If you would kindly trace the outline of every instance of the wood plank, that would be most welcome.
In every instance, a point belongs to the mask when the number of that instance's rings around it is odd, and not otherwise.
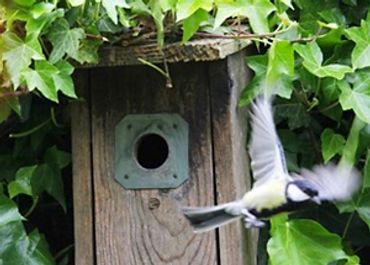
[[[75,84],[78,96],[85,100],[72,103],[71,112],[72,145],[73,185],[74,224],[75,252],[75,264],[82,265],[90,265],[94,264],[94,247],[93,224],[92,174],[91,155],[91,131],[89,103],[88,74],[88,70],[79,70],[74,75]]]
[[[153,43],[130,46],[127,47],[115,46],[104,47],[100,49],[99,54],[100,61],[98,65],[81,65],[78,67],[104,67],[111,66],[134,65],[140,65],[141,63],[138,58],[144,59],[153,63],[163,63],[163,56],[165,56],[167,62],[171,63],[178,62],[201,61],[211,61],[225,58],[229,55],[241,50],[251,43],[250,40],[244,39],[197,39],[184,44],[178,43],[165,44],[162,50],[158,47],[157,43]]]
[[[246,150],[246,110],[238,108],[238,102],[241,90],[245,87],[250,77],[244,62],[245,56],[245,52],[240,52],[225,59],[212,64],[209,71],[210,81],[212,120],[215,173],[216,180],[217,202],[223,203],[235,200],[241,198],[246,191],[250,187],[249,166],[248,156]],[[220,259],[222,265],[252,265],[256,264],[256,249],[257,237],[256,230],[252,231],[245,230],[241,222],[228,225],[219,229],[219,237]]]
[[[169,65],[175,86],[170,89],[165,87],[165,81],[162,76],[152,69],[142,66],[93,69],[91,82],[92,100],[92,120],[93,158],[95,197],[95,222],[97,265],[168,264],[174,265],[187,264],[217,264],[215,232],[202,235],[195,235],[179,210],[184,205],[214,205],[213,167],[211,153],[211,139],[207,68],[203,62],[198,64],[183,64]],[[177,189],[165,190],[126,190],[114,180],[113,165],[114,127],[127,113],[164,113],[176,112],[189,122],[189,153],[190,179]],[[153,201],[160,202],[159,207],[150,205]]]

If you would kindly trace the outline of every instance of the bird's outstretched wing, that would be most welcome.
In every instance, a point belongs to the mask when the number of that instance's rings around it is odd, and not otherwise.
[[[285,159],[284,152],[276,131],[274,123],[271,104],[271,99],[259,96],[252,105],[250,116],[251,116],[251,138],[249,146],[249,151],[251,159],[251,165],[255,181],[254,186],[257,186],[272,178],[288,177]]]
[[[304,169],[300,171],[300,176],[311,183],[315,187],[318,192],[318,198],[322,201],[344,201],[349,200],[352,196],[359,188],[361,184],[361,180],[360,173],[353,167],[330,164],[325,165],[320,165],[316,166],[311,170]]]

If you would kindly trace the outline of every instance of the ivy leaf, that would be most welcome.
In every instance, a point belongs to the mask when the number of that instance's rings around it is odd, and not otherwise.
[[[355,69],[362,68],[370,66],[370,22],[362,20],[361,22],[361,26],[359,27],[353,27],[346,30],[346,32],[351,40],[352,40],[356,43],[355,47],[352,52],[352,62],[353,66]]]
[[[117,7],[120,8],[127,8],[131,7],[126,3],[126,0],[102,0],[102,4],[104,8],[105,8],[110,19],[116,24],[118,23],[117,14]]]
[[[24,219],[20,214],[16,205],[13,201],[3,195],[0,195],[0,242],[3,242],[0,246],[0,259],[2,264],[31,264],[54,265],[54,261],[47,244],[45,238],[40,235],[36,229],[28,235],[27,235],[22,222]]]
[[[71,76],[74,70],[74,67],[66,61],[60,61],[56,64],[55,65],[58,70],[58,73],[56,73],[52,76],[55,86],[56,91],[60,91],[64,94],[72,98],[77,98],[77,96],[75,93],[74,84]]]
[[[279,117],[288,119],[288,125],[291,130],[292,130],[303,127],[308,127],[310,121],[310,117],[307,112],[303,105],[297,102],[286,102],[282,103],[275,106],[276,110],[276,115]]]
[[[10,198],[14,198],[16,196],[20,194],[25,194],[33,197],[31,182],[32,177],[33,173],[37,166],[36,165],[34,166],[24,167],[19,169],[16,173],[15,180],[9,183],[8,186],[8,190]]]
[[[240,0],[235,2],[231,2],[219,3],[217,13],[215,19],[214,28],[218,28],[228,17],[235,17],[239,16],[243,17],[247,17],[252,28],[254,32],[259,33],[264,33],[269,32],[268,22],[267,17],[271,13],[276,9],[274,5],[268,0],[261,0],[257,1],[251,0]]]
[[[288,221],[286,216],[272,218],[271,239],[268,241],[267,248],[270,258],[270,265],[284,265],[288,264],[303,265],[326,265],[330,262],[345,259],[349,261],[353,261],[353,257],[350,257],[342,250],[341,239],[338,235],[331,233],[318,223],[312,220],[301,220],[297,219]]]
[[[36,61],[35,66],[35,70],[30,69],[24,72],[23,74],[25,78],[28,88],[31,91],[37,88],[41,92],[43,96],[55,102],[58,102],[58,98],[56,89],[54,83],[53,76],[58,73],[58,69],[47,61],[43,60],[41,61]]]
[[[259,94],[263,87],[265,76],[267,69],[267,65],[268,59],[266,54],[263,55],[249,56],[248,56],[246,60],[246,65],[253,70],[255,75],[252,80],[246,87],[243,91],[240,97],[239,106],[241,107],[249,105],[258,94]]]
[[[10,76],[11,81],[13,82],[14,88],[18,87],[21,81],[21,72],[28,68],[32,61],[32,59],[36,60],[40,60],[44,58],[40,44],[37,39],[25,41],[21,40],[16,34],[9,32],[3,33],[0,38],[0,46],[4,49],[3,58],[6,62],[5,64],[7,71]]]
[[[294,8],[291,2],[291,0],[279,0],[291,9],[294,10]]]
[[[80,46],[78,51],[74,58],[76,60],[81,64],[86,63],[96,64],[99,60],[98,49],[103,42],[99,40],[92,40],[84,39],[80,41]]]
[[[68,0],[68,3],[72,6],[74,7],[79,6],[85,4],[85,0]]]
[[[201,24],[201,23],[209,21],[208,20],[208,12],[202,9],[199,9],[193,14],[189,17],[184,20],[182,24],[183,26],[183,31],[182,42],[184,43],[188,41],[199,28]]]
[[[51,146],[46,152],[44,157],[44,161],[48,163],[48,165],[52,166],[54,168],[62,169],[69,165],[71,162],[71,158],[70,153],[65,152],[60,150],[55,146]]]
[[[309,71],[313,74],[321,78],[324,77],[331,77],[335,78],[339,80],[343,79],[344,75],[353,71],[349,66],[337,64],[333,64],[322,66],[323,59],[323,55],[319,47],[316,42],[313,42],[308,44],[302,45],[304,44],[295,44],[294,47],[295,51],[303,58],[303,66]]]
[[[24,219],[19,212],[17,207],[15,203],[4,195],[0,195],[0,227],[1,227],[13,222],[20,222],[24,220]]]
[[[179,0],[176,7],[177,21],[180,21],[191,16],[193,14],[200,9],[202,9],[206,11],[210,11],[212,9],[214,0]]]
[[[34,6],[31,11],[33,15],[28,18],[26,26],[26,40],[32,40],[36,39],[40,37],[42,31],[46,28],[54,21],[58,18],[63,17],[64,13],[63,9],[58,9],[51,11],[56,7],[52,4],[48,3],[39,3]]]
[[[339,89],[340,87],[341,93],[339,97],[339,101],[343,109],[344,110],[353,109],[357,116],[366,123],[370,123],[370,76],[366,70],[362,72],[358,72],[355,76],[355,80],[353,84],[353,88],[351,88],[347,81],[341,80],[338,84]]]
[[[35,194],[41,194],[44,190],[55,199],[56,199],[61,206],[66,212],[66,204],[64,194],[64,188],[60,170],[59,168],[55,168],[51,166],[47,163],[45,163],[38,166],[35,170],[31,180],[32,188]]]
[[[60,61],[55,65],[50,64],[47,60],[40,61],[35,61],[35,70],[30,69],[24,73],[25,78],[30,92],[36,88],[47,98],[53,101],[58,102],[58,96],[57,92],[60,90],[63,94],[73,98],[77,98],[76,94],[75,94],[73,81],[71,77],[74,68],[66,61]]]
[[[75,58],[79,48],[80,40],[85,38],[85,34],[83,28],[75,28],[71,29],[67,20],[63,18],[59,18],[52,25],[47,36],[47,37],[53,45],[53,49],[50,55],[49,59],[50,63],[55,63],[59,61],[66,54],[73,58]]]
[[[49,250],[49,247],[46,241],[45,237],[40,234],[36,228],[35,230],[30,233],[28,237],[28,242],[29,242],[27,250],[28,257],[27,258],[27,262],[30,264],[55,265],[54,259]]]
[[[339,134],[335,134],[333,130],[331,129],[325,129],[321,135],[321,145],[322,153],[324,160],[325,164],[326,163],[333,157],[337,154],[341,154],[341,152],[346,142],[343,136]]]
[[[292,84],[292,80],[294,76],[294,53],[293,48],[290,42],[284,40],[282,41],[275,41],[270,48],[268,52],[268,63],[266,75],[265,88],[265,92],[270,95],[276,93],[284,98],[289,98],[293,90]]]
[[[322,96],[326,103],[331,103],[337,100],[340,94],[340,91],[337,84],[339,82],[341,82],[336,79],[332,78],[323,78],[321,81],[320,90],[321,88]]]

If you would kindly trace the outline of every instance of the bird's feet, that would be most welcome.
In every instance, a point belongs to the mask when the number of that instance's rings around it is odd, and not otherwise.
[[[251,228],[252,227],[258,227],[256,228],[264,227],[266,223],[260,220],[255,216],[248,211],[247,209],[244,209],[240,212],[243,214],[244,218],[244,224],[247,229]]]

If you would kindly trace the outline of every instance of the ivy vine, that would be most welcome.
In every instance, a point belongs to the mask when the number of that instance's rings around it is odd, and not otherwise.
[[[366,264],[370,262],[367,252],[370,247],[370,126],[370,26],[369,3],[364,0],[270,0],[50,0],[0,0],[0,133],[1,144],[0,149],[0,241],[8,243],[0,245],[0,260],[6,264],[54,264],[55,260],[42,234],[37,229],[29,230],[27,218],[42,201],[44,194],[48,194],[66,209],[62,170],[70,164],[70,155],[60,146],[56,136],[44,141],[46,135],[61,135],[67,130],[58,120],[61,116],[60,102],[69,102],[77,98],[72,77],[76,64],[95,64],[99,62],[98,48],[105,44],[125,46],[151,42],[155,42],[161,47],[171,42],[185,43],[197,38],[251,39],[256,52],[246,57],[246,63],[255,75],[241,95],[239,107],[246,107],[263,89],[277,94],[274,104],[278,132],[285,148],[288,167],[292,171],[333,160],[345,161],[358,167],[363,172],[363,186],[352,201],[332,206],[323,206],[301,213],[273,218],[268,233],[261,233],[259,250],[259,264],[284,265]],[[43,102],[41,107],[34,102]],[[158,68],[165,75],[169,73]]]

